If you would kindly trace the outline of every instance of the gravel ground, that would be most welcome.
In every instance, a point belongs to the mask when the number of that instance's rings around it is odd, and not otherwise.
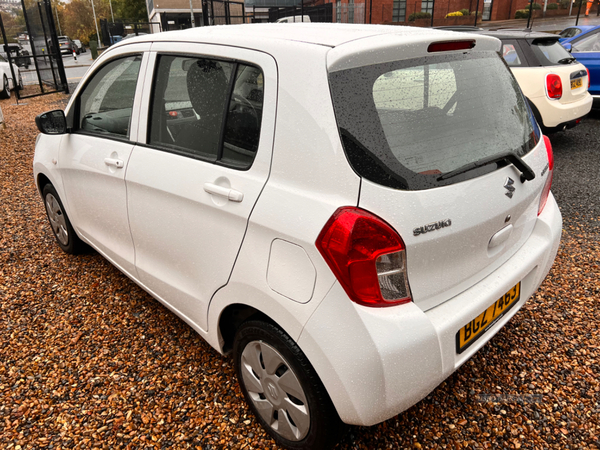
[[[76,257],[64,254],[54,242],[41,201],[33,185],[31,164],[35,137],[34,115],[64,103],[64,96],[57,94],[15,105],[13,99],[0,102],[8,125],[0,130],[0,436],[0,449],[127,448],[262,449],[277,447],[259,427],[246,406],[235,379],[231,360],[220,356],[183,323],[94,252]],[[600,113],[594,115],[579,127],[552,137],[556,158],[555,193],[564,214],[563,242],[553,269],[541,289],[488,345],[425,399],[401,415],[373,427],[352,427],[339,445],[339,449],[476,448],[596,449],[600,447],[600,339],[598,328],[600,283],[598,273],[600,201],[599,178]]]

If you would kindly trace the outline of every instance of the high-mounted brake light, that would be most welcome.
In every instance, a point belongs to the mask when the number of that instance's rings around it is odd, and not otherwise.
[[[428,47],[428,52],[439,52],[457,50],[466,50],[474,48],[476,44],[475,40],[467,40],[465,41],[441,42],[431,43]]]
[[[553,176],[554,161],[553,152],[552,148],[551,143],[548,137],[544,135],[544,144],[547,152],[548,158],[548,174],[544,186],[540,199],[538,210],[538,215],[540,215],[543,210],[545,206],[550,192]]]
[[[382,219],[364,210],[354,207],[342,207],[337,210],[327,222],[316,241],[316,246],[350,298],[357,303],[368,306],[379,307],[396,305],[412,301],[407,277],[405,247],[404,243],[396,231]]]
[[[548,98],[553,99],[560,99],[562,96],[562,82],[559,75],[551,73],[546,75],[546,90]]]

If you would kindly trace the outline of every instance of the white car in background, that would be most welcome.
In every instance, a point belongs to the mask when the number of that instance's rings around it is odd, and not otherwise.
[[[591,111],[593,98],[588,91],[590,86],[590,77],[588,69],[574,58],[559,42],[560,36],[552,34],[519,30],[500,30],[498,31],[486,31],[482,33],[499,38],[503,45],[503,56],[512,71],[529,103],[536,118],[544,133],[550,133],[574,127]]]
[[[13,72],[11,72],[11,66],[8,61],[4,56],[0,55],[0,99],[7,99],[11,97],[11,91],[15,89],[23,89],[23,80],[18,66],[13,63],[12,66],[16,80],[13,77]]]
[[[232,355],[243,394],[262,426],[284,447],[298,449],[329,448],[335,444],[343,424],[372,425],[393,417],[422,399],[488,342],[536,291],[553,264],[561,236],[561,214],[550,190],[553,171],[552,147],[531,115],[526,101],[499,54],[500,42],[495,38],[418,28],[329,24],[256,24],[221,27],[206,27],[148,35],[114,45],[102,53],[77,88],[66,109],[47,112],[35,118],[40,130],[34,158],[34,176],[58,245],[67,253],[78,253],[87,243],[191,326],[219,352]]]

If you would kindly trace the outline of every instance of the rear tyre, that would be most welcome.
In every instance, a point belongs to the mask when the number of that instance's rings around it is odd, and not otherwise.
[[[72,254],[76,254],[80,253],[86,249],[86,245],[76,234],[64,209],[64,207],[54,187],[50,184],[46,184],[42,191],[42,195],[48,219],[53,233],[58,244],[65,253]]]
[[[10,86],[6,75],[3,76],[3,82],[2,84],[3,88],[1,92],[0,90],[0,98],[5,99],[9,99],[11,96]]]
[[[234,343],[234,362],[239,384],[246,400],[257,419],[278,444],[288,449],[301,450],[322,450],[332,448],[337,442],[345,428],[338,415],[322,383],[306,357],[294,341],[283,331],[273,324],[257,320],[244,323],[237,332]]]

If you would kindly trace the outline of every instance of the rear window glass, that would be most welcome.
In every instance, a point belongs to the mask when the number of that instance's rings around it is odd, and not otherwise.
[[[566,58],[570,60],[571,56],[567,51],[559,42],[558,40],[553,39],[551,40],[534,40],[531,46],[532,50],[542,65],[556,65],[560,64],[560,61]]]
[[[330,83],[336,116],[343,145],[351,165],[358,174],[376,183],[400,189],[417,190],[442,186],[478,176],[496,169],[507,162],[494,163],[447,178],[441,176],[483,159],[509,152],[522,156],[532,149],[539,139],[539,132],[531,113],[514,79],[503,61],[495,52],[445,55],[367,66],[330,73]]]

